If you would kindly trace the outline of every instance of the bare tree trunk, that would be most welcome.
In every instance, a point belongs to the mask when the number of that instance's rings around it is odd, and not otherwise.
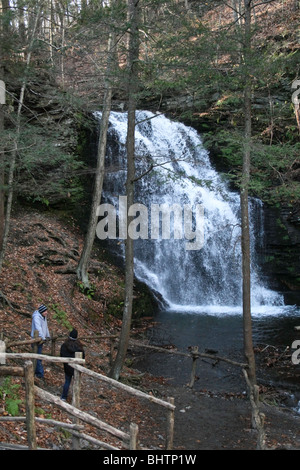
[[[65,86],[65,64],[64,60],[65,54],[64,50],[65,46],[65,12],[63,8],[62,9],[60,4],[59,6],[58,15],[60,24],[61,44],[60,68],[61,80],[62,87],[64,90]]]
[[[0,103],[0,140],[1,144],[0,149],[0,209],[0,251],[3,243],[4,230],[5,222],[5,194],[4,190],[5,176],[4,168],[5,162],[5,157],[4,148],[2,145],[3,140],[1,134],[4,130],[4,105]],[[1,22],[0,29],[1,39],[8,35],[9,35],[9,27],[7,21],[3,18]],[[9,2],[6,0],[0,0],[0,14],[3,16],[9,9]],[[4,81],[4,73],[2,52],[1,43],[0,45],[0,80]]]
[[[35,411],[34,381],[34,372],[33,365],[32,361],[26,361],[24,365],[25,384],[26,396],[26,424],[27,430],[28,448],[31,450],[37,450],[36,434]]]
[[[115,33],[111,33],[108,42],[108,61],[106,73],[106,80],[104,100],[98,148],[97,161],[97,165],[95,177],[92,205],[87,233],[85,239],[84,245],[80,260],[77,269],[77,276],[79,280],[83,282],[85,288],[88,289],[90,286],[88,276],[88,265],[95,237],[97,222],[97,210],[99,203],[100,205],[105,169],[105,159],[107,139],[107,133],[109,121],[109,117],[111,108],[112,88],[112,66],[115,49],[116,38]]]
[[[253,347],[252,332],[251,303],[251,270],[250,247],[249,213],[248,202],[248,192],[250,176],[251,132],[252,134],[251,123],[251,81],[249,67],[251,51],[251,0],[244,0],[245,10],[245,23],[244,46],[243,50],[244,54],[244,64],[245,68],[244,73],[245,82],[244,89],[245,134],[244,137],[243,163],[243,171],[240,197],[241,203],[242,245],[242,264],[243,286],[243,315],[244,337],[244,350],[246,358],[248,362],[248,376],[251,384],[255,385],[256,381],[255,360]]]
[[[25,19],[24,8],[21,1],[19,0],[17,2],[18,20],[18,24],[19,34],[21,42],[21,44],[25,44],[26,38],[26,32]]]
[[[234,21],[236,25],[236,26],[240,27],[241,25],[241,16],[242,18],[241,11],[241,7],[240,0],[233,0],[231,1],[231,5],[233,16]]]
[[[1,249],[3,242],[4,229],[5,219],[5,206],[4,197],[5,199],[4,186],[5,181],[4,174],[4,170],[5,158],[4,147],[2,144],[3,140],[1,136],[4,130],[4,105],[0,103],[0,143],[1,141],[0,150],[0,249]],[[0,79],[3,79],[2,67],[0,67]],[[1,62],[1,56],[0,59]]]
[[[127,198],[127,215],[129,207],[134,203],[135,155],[135,124],[136,102],[136,96],[138,85],[138,68],[139,46],[138,26],[139,24],[139,0],[128,0],[128,10],[130,26],[129,47],[128,72],[128,116],[127,139],[127,180],[126,184]],[[127,236],[125,252],[125,296],[124,305],[122,326],[118,350],[116,358],[110,373],[110,377],[118,380],[124,363],[127,351],[130,334],[132,311],[133,288],[134,278],[134,242],[132,238]],[[128,216],[128,225],[131,219]]]
[[[42,5],[40,4],[37,9],[37,11],[31,37],[31,40],[28,48],[28,52],[26,60],[26,65],[25,74],[22,85],[20,93],[17,115],[16,129],[15,133],[14,146],[12,153],[10,162],[10,166],[8,178],[8,192],[6,208],[5,224],[4,228],[3,239],[2,245],[0,253],[0,271],[1,271],[3,264],[8,238],[12,205],[13,195],[13,185],[19,138],[21,129],[21,112],[23,107],[24,101],[24,96],[26,87],[27,79],[27,74],[29,67],[31,59],[32,50],[36,36],[37,27],[40,16],[41,9]]]

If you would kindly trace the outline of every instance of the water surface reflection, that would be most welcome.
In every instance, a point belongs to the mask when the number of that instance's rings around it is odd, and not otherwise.
[[[187,352],[190,346],[198,346],[200,352],[211,351],[221,356],[244,362],[243,345],[243,321],[241,313],[214,314],[211,309],[209,313],[193,313],[170,311],[160,311],[155,317],[156,325],[148,331],[148,338],[151,344],[162,346],[172,345],[180,351]],[[294,340],[300,340],[300,333],[293,328],[300,325],[300,310],[297,306],[283,310],[275,315],[256,314],[253,318],[253,338],[254,346],[262,346],[291,347]],[[189,382],[191,367],[191,359],[162,353],[148,353],[138,362],[138,367],[155,375],[159,375],[170,378],[174,383],[185,384]],[[216,386],[216,379],[220,383],[226,378],[226,388],[230,379],[230,367],[225,366],[212,367],[212,361],[201,361],[201,368],[199,372],[201,376],[198,386]],[[291,383],[290,370],[287,379]],[[299,366],[294,366],[299,374]],[[210,384],[206,376],[210,376]],[[280,376],[280,381],[284,380],[284,377]],[[244,387],[243,377],[241,381]]]

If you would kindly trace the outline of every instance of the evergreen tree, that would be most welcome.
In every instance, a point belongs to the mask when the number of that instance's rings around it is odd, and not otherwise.
[[[129,29],[127,74],[128,78],[128,114],[127,137],[126,150],[127,148],[127,179],[126,184],[127,206],[127,214],[129,214],[129,209],[134,203],[135,158],[135,133],[137,97],[139,74],[138,76],[139,54],[140,45],[139,40],[140,0],[128,0],[128,19]],[[111,377],[118,380],[125,360],[127,351],[130,334],[132,314],[134,271],[134,240],[129,236],[127,236],[125,248],[125,294],[122,324],[117,356],[110,372]],[[132,217],[128,217],[129,225]]]
[[[78,279],[83,282],[84,288],[86,290],[90,289],[90,285],[88,277],[88,265],[94,241],[97,223],[97,210],[101,200],[105,169],[105,162],[107,135],[113,90],[113,77],[117,70],[116,63],[116,35],[113,28],[109,35],[108,42],[107,61],[107,65],[105,73],[105,88],[102,113],[97,156],[97,166],[95,174],[94,183],[93,195],[88,227],[83,248],[77,270]]]

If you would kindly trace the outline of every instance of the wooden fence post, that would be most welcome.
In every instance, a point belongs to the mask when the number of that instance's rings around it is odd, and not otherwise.
[[[199,353],[198,346],[194,346],[191,351],[192,359],[193,360],[192,367],[191,378],[189,386],[191,388],[193,388],[195,380],[196,370],[196,366],[197,360],[199,357]]]
[[[53,336],[53,333],[51,336],[51,353],[49,353],[53,356],[57,355],[56,354],[56,340],[57,338]]]
[[[80,407],[80,399],[81,377],[81,372],[75,369],[74,370],[74,376],[73,389],[72,402],[72,406],[76,407],[78,410]],[[79,450],[80,448],[80,440],[77,436],[73,435],[72,438],[72,446],[73,450]],[[82,358],[82,352],[76,352],[75,354],[75,358]],[[79,420],[75,417],[73,420],[74,425],[75,424],[79,424]]]
[[[167,431],[166,446],[166,450],[172,450],[173,446],[174,428],[174,417],[175,413],[173,408],[172,410],[168,409],[167,416]],[[174,398],[172,397],[167,397],[167,402],[174,406]]]
[[[0,353],[5,353],[6,351],[6,345],[5,341],[1,340],[0,341]],[[0,365],[4,365],[6,364],[6,360],[5,357],[0,359]]]
[[[249,390],[249,395],[252,412],[252,426],[256,429],[258,433],[257,446],[257,450],[266,450],[266,436],[264,427],[265,419],[265,415],[260,411],[259,406],[259,390],[257,385],[252,385],[249,379],[246,369],[243,369],[243,373]]]
[[[129,449],[132,450],[137,450],[137,441],[138,431],[138,427],[135,423],[131,423],[130,426],[130,438]]]
[[[36,450],[37,448],[36,436],[35,415],[34,387],[34,372],[33,365],[32,361],[26,361],[24,365],[25,384],[26,398],[26,417],[27,437],[29,450]]]

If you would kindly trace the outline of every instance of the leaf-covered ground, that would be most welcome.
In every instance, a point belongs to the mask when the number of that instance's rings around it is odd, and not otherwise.
[[[91,279],[95,294],[90,298],[82,292],[77,282],[75,271],[83,241],[82,233],[72,220],[63,221],[47,212],[30,211],[15,214],[12,220],[9,244],[1,278],[0,331],[8,341],[19,341],[29,339],[32,312],[42,302],[49,307],[49,327],[52,334],[59,337],[56,343],[56,355],[70,325],[77,328],[86,348],[86,367],[107,376],[109,369],[110,340],[106,337],[95,341],[92,337],[96,335],[107,336],[119,334],[121,320],[111,317],[108,306],[121,296],[124,283],[122,272],[103,258],[100,249],[96,250],[91,261]],[[210,387],[191,389],[185,386],[175,384],[162,377],[153,377],[145,371],[134,369],[135,360],[144,354],[152,354],[140,348],[131,347],[121,381],[160,398],[175,397],[175,423],[174,450],[256,449],[256,433],[251,427],[251,412],[248,398],[244,392],[245,384],[241,381],[239,371],[231,367],[224,373],[223,390],[214,387],[212,366],[207,364],[202,370],[203,376],[210,380]],[[165,449],[167,412],[157,405],[136,397],[83,374],[82,378],[81,401],[82,409],[113,426],[128,432],[130,423],[136,423],[139,427],[139,441],[142,448],[155,449]],[[265,423],[268,449],[300,448],[299,417],[282,403],[282,392],[265,384],[261,387],[262,409],[266,416]],[[67,450],[72,448],[71,434],[47,423],[37,423],[38,446],[42,448]],[[26,445],[26,431],[24,422],[0,422],[0,442]],[[62,366],[49,363],[44,365],[46,381],[38,385],[56,396],[60,396],[64,379]],[[72,422],[72,418],[59,408],[36,398],[36,414],[41,418]],[[257,352],[261,354],[261,367],[267,369],[284,366],[284,356],[271,349]],[[121,449],[122,444],[114,437],[84,425],[84,432]],[[24,416],[24,378],[13,377],[10,387],[16,385],[15,390],[20,400],[18,415]],[[0,412],[0,416],[9,416],[6,398],[10,392],[8,388],[0,378]],[[141,339],[151,320],[147,319],[134,324],[131,337]],[[11,347],[12,351],[25,352],[30,351],[30,347]],[[50,343],[46,343],[43,352],[50,355]],[[165,356],[155,354],[152,359],[163,361]],[[82,448],[94,448],[86,441],[82,441]],[[232,380],[238,384],[237,388],[231,389]]]

